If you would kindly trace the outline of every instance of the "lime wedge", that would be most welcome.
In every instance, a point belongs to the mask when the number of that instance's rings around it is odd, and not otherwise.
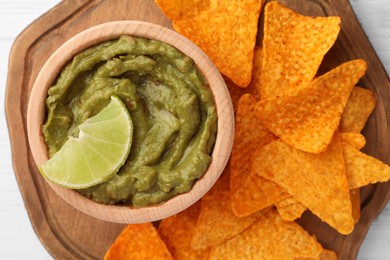
[[[131,118],[127,109],[123,102],[117,96],[112,96],[111,101],[100,113],[88,119],[79,126],[79,138],[70,137],[58,152],[43,165],[40,168],[41,173],[52,182],[66,188],[77,189],[84,189],[106,181],[116,174],[119,169],[125,162],[130,150],[132,141],[133,129]]]

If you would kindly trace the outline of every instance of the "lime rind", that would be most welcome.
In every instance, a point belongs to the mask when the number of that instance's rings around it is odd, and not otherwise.
[[[100,113],[88,119],[79,126],[79,138],[70,137],[59,151],[43,165],[40,167],[40,171],[47,179],[56,184],[66,188],[75,189],[83,189],[94,186],[108,180],[117,173],[120,168],[125,162],[129,154],[132,142],[133,127],[130,115],[124,103],[117,96],[112,96],[111,101]]]

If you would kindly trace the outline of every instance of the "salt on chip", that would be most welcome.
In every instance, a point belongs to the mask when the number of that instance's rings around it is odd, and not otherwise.
[[[373,111],[375,107],[376,103],[374,95],[370,90],[356,86],[353,90],[349,98],[346,106],[341,118],[340,124],[339,128],[340,132],[351,132],[360,133],[364,127],[369,117]]]
[[[315,76],[324,56],[333,45],[338,35],[340,28],[340,17],[314,17],[304,16],[294,12],[283,5],[275,1],[267,4],[264,9],[264,26],[263,49],[264,50],[262,79],[260,95],[262,99],[268,98],[276,96],[289,89],[295,89],[299,86],[305,85],[312,81]]]
[[[173,258],[176,259],[196,260],[199,259],[208,259],[209,251],[208,249],[202,250],[196,250],[192,249],[191,245],[191,241],[195,230],[195,228],[200,211],[200,202],[197,202],[189,208],[175,215],[165,219],[161,221],[158,228],[158,232],[161,238],[165,243]]]
[[[171,20],[178,20],[187,19],[193,17],[210,8],[212,8],[212,5],[215,5],[217,1],[215,0],[154,0],[167,17]]]
[[[355,225],[359,221],[361,212],[360,197],[360,190],[361,189],[358,188],[350,190],[350,194],[352,206],[352,213]]]
[[[265,146],[256,153],[253,163],[254,170],[260,175],[278,184],[293,197],[321,219],[342,234],[348,234],[352,232],[354,225],[352,215],[352,209],[347,178],[342,146],[339,135],[336,133],[333,138],[332,142],[324,152],[319,154],[313,154],[301,151],[292,147],[280,140],[275,141]]]
[[[353,88],[360,78],[364,75],[366,68],[366,64],[364,60],[354,60],[343,64],[318,78],[308,85],[292,91],[284,92],[282,95],[260,101],[257,105],[257,116],[271,131],[285,142],[296,148],[306,152],[317,153],[324,151],[330,142],[335,131],[338,127],[344,107]]]
[[[259,260],[278,259],[298,259],[307,258],[318,259],[323,250],[320,244],[300,226],[294,222],[283,221],[275,210],[272,209],[268,211],[253,225],[240,234],[223,244],[219,246],[212,248],[210,254],[210,259],[255,259]]]
[[[152,223],[144,223],[142,224],[131,224],[127,226],[117,238],[110,248],[107,252],[104,258],[105,260],[138,259],[173,259],[163,241],[162,241]]]
[[[390,177],[390,167],[384,163],[368,155],[361,152],[349,144],[343,143],[343,148],[344,156],[347,168],[347,176],[349,184],[350,189],[354,189],[375,183],[388,181]]]
[[[252,73],[254,49],[258,27],[258,22],[260,11],[264,0],[238,0],[234,1],[222,1],[215,8],[207,10],[192,18],[183,20],[177,20],[172,23],[175,30],[191,40],[196,44],[209,56],[221,73],[227,76],[237,85],[241,87],[246,87],[250,82]]]
[[[346,143],[353,146],[354,147],[359,150],[363,148],[365,146],[366,142],[365,138],[362,134],[358,133],[349,132],[345,133],[340,133],[340,135],[342,142]]]
[[[307,208],[290,196],[289,198],[280,201],[276,203],[275,204],[276,207],[279,214],[283,220],[289,221],[293,221],[301,217],[304,212],[305,212]]]
[[[258,218],[261,213],[242,218],[237,217],[233,212],[230,205],[229,172],[229,168],[226,167],[223,174],[212,188],[201,200],[201,211],[195,228],[195,232],[190,245],[195,249],[202,249],[218,245],[224,242],[238,234],[254,223]]]

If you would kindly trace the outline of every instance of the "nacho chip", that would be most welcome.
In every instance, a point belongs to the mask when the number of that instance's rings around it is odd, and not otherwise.
[[[382,162],[372,157],[361,152],[352,146],[348,144],[344,143],[343,146],[344,156],[347,168],[347,176],[349,184],[350,189],[354,189],[378,182],[385,182],[389,180],[390,176],[390,167]]]
[[[331,143],[325,152],[318,154],[307,153],[293,148],[281,140],[277,140],[270,144],[265,146],[256,153],[253,163],[254,170],[261,176],[273,181],[279,185],[298,201],[308,208],[321,219],[342,234],[349,234],[353,229],[354,225],[353,223],[351,203],[341,141],[339,135],[336,133]]]
[[[331,251],[332,250],[323,249],[323,250],[320,255],[320,260],[337,260],[338,258],[335,252]]]
[[[360,133],[374,109],[376,104],[375,98],[373,94],[370,90],[356,86],[351,93],[344,111],[342,115],[339,128],[340,132],[351,132]]]
[[[358,188],[356,189],[354,189],[350,190],[350,194],[352,207],[352,213],[354,221],[354,224],[358,223],[358,222],[360,218],[361,209],[360,200],[360,189]]]
[[[290,196],[289,198],[280,201],[275,204],[276,207],[279,214],[283,220],[289,221],[293,221],[301,217],[304,212],[305,212],[307,208]]]
[[[256,40],[258,25],[258,20],[263,0],[237,0],[235,1],[222,1],[215,8],[207,10],[192,18],[183,20],[174,21],[173,26],[175,30],[187,37],[200,47],[209,56],[221,73],[227,76],[237,85],[241,87],[246,87],[250,83],[253,64],[253,53]]]
[[[249,174],[251,165],[251,159],[254,151],[269,143],[270,143],[276,139],[275,135],[270,132],[255,115],[255,110],[256,100],[251,94],[245,94],[240,98],[236,115],[235,132],[235,136],[230,163],[230,175],[231,173],[230,183],[231,193],[233,194],[242,186]]]
[[[164,243],[158,235],[156,230],[151,223],[146,223],[142,224],[131,224],[126,227],[118,237],[110,248],[107,252],[104,258],[106,260],[137,259],[173,259]]]
[[[233,194],[231,194],[231,203],[232,209],[235,215],[241,217],[245,217],[268,207],[269,207],[278,202],[291,196],[283,190],[280,186],[275,183],[260,176],[258,176],[256,172],[251,171],[245,181],[239,189]]]
[[[279,96],[261,101],[257,105],[257,115],[260,119],[271,131],[285,142],[297,149],[308,152],[317,153],[324,151],[330,142],[335,131],[338,127],[342,113],[352,89],[357,82],[364,73],[366,69],[366,63],[362,60],[355,60],[343,64],[318,78],[308,85],[293,91],[289,91]]]
[[[338,35],[340,28],[340,17],[313,17],[303,16],[289,9],[276,1],[268,3],[265,7],[264,16],[264,27],[263,48],[264,52],[262,80],[260,93],[262,99],[273,97],[289,89],[295,89],[299,86],[306,85],[313,80],[321,63],[324,56],[333,45]]]
[[[191,241],[195,230],[195,228],[200,211],[200,202],[198,202],[189,208],[175,215],[165,219],[161,221],[158,228],[158,232],[161,238],[165,243],[173,258],[176,259],[197,260],[204,259],[208,259],[209,251],[208,249],[204,250],[196,250],[192,249],[191,245]]]
[[[210,259],[256,259],[260,260],[277,259],[292,259],[309,258],[318,259],[323,250],[320,244],[301,227],[296,222],[288,222],[281,219],[276,211],[272,209],[266,212],[262,218],[257,222],[240,234],[221,245],[211,249],[210,255]]]
[[[198,15],[202,12],[211,8],[216,5],[217,0],[154,0],[167,17],[171,20],[178,20],[187,19]]]
[[[229,175],[229,169],[227,166],[223,174],[212,188],[201,200],[201,210],[195,230],[191,245],[195,249],[203,249],[209,247],[218,245],[224,242],[238,234],[254,223],[258,218],[261,213],[242,218],[237,217],[232,211],[230,204]]]
[[[349,132],[347,133],[340,133],[340,136],[343,143],[346,143],[353,146],[354,147],[359,150],[363,148],[365,146],[366,142],[365,137],[362,135],[358,133],[355,133]]]

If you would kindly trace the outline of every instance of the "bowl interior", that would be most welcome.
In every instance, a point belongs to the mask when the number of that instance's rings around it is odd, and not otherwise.
[[[78,34],[67,41],[54,52],[43,66],[35,81],[29,100],[27,118],[28,137],[31,150],[35,163],[39,166],[45,163],[48,159],[47,149],[41,129],[45,116],[45,101],[48,89],[53,83],[62,69],[76,54],[89,47],[100,42],[118,38],[122,35],[138,36],[165,42],[175,47],[193,59],[209,83],[214,96],[218,118],[218,132],[212,155],[212,162],[203,177],[197,181],[189,192],[178,195],[162,204],[140,208],[135,208],[130,206],[108,205],[100,204],[86,198],[75,191],[63,188],[48,181],[49,185],[54,189],[57,194],[75,208],[91,216],[107,221],[121,223],[137,223],[154,221],[168,217],[181,211],[190,206],[202,197],[214,184],[226,166],[232,147],[234,133],[234,115],[229,94],[224,81],[217,69],[205,54],[195,45],[187,39],[175,32],[159,25],[138,21],[116,21],[95,26]]]

